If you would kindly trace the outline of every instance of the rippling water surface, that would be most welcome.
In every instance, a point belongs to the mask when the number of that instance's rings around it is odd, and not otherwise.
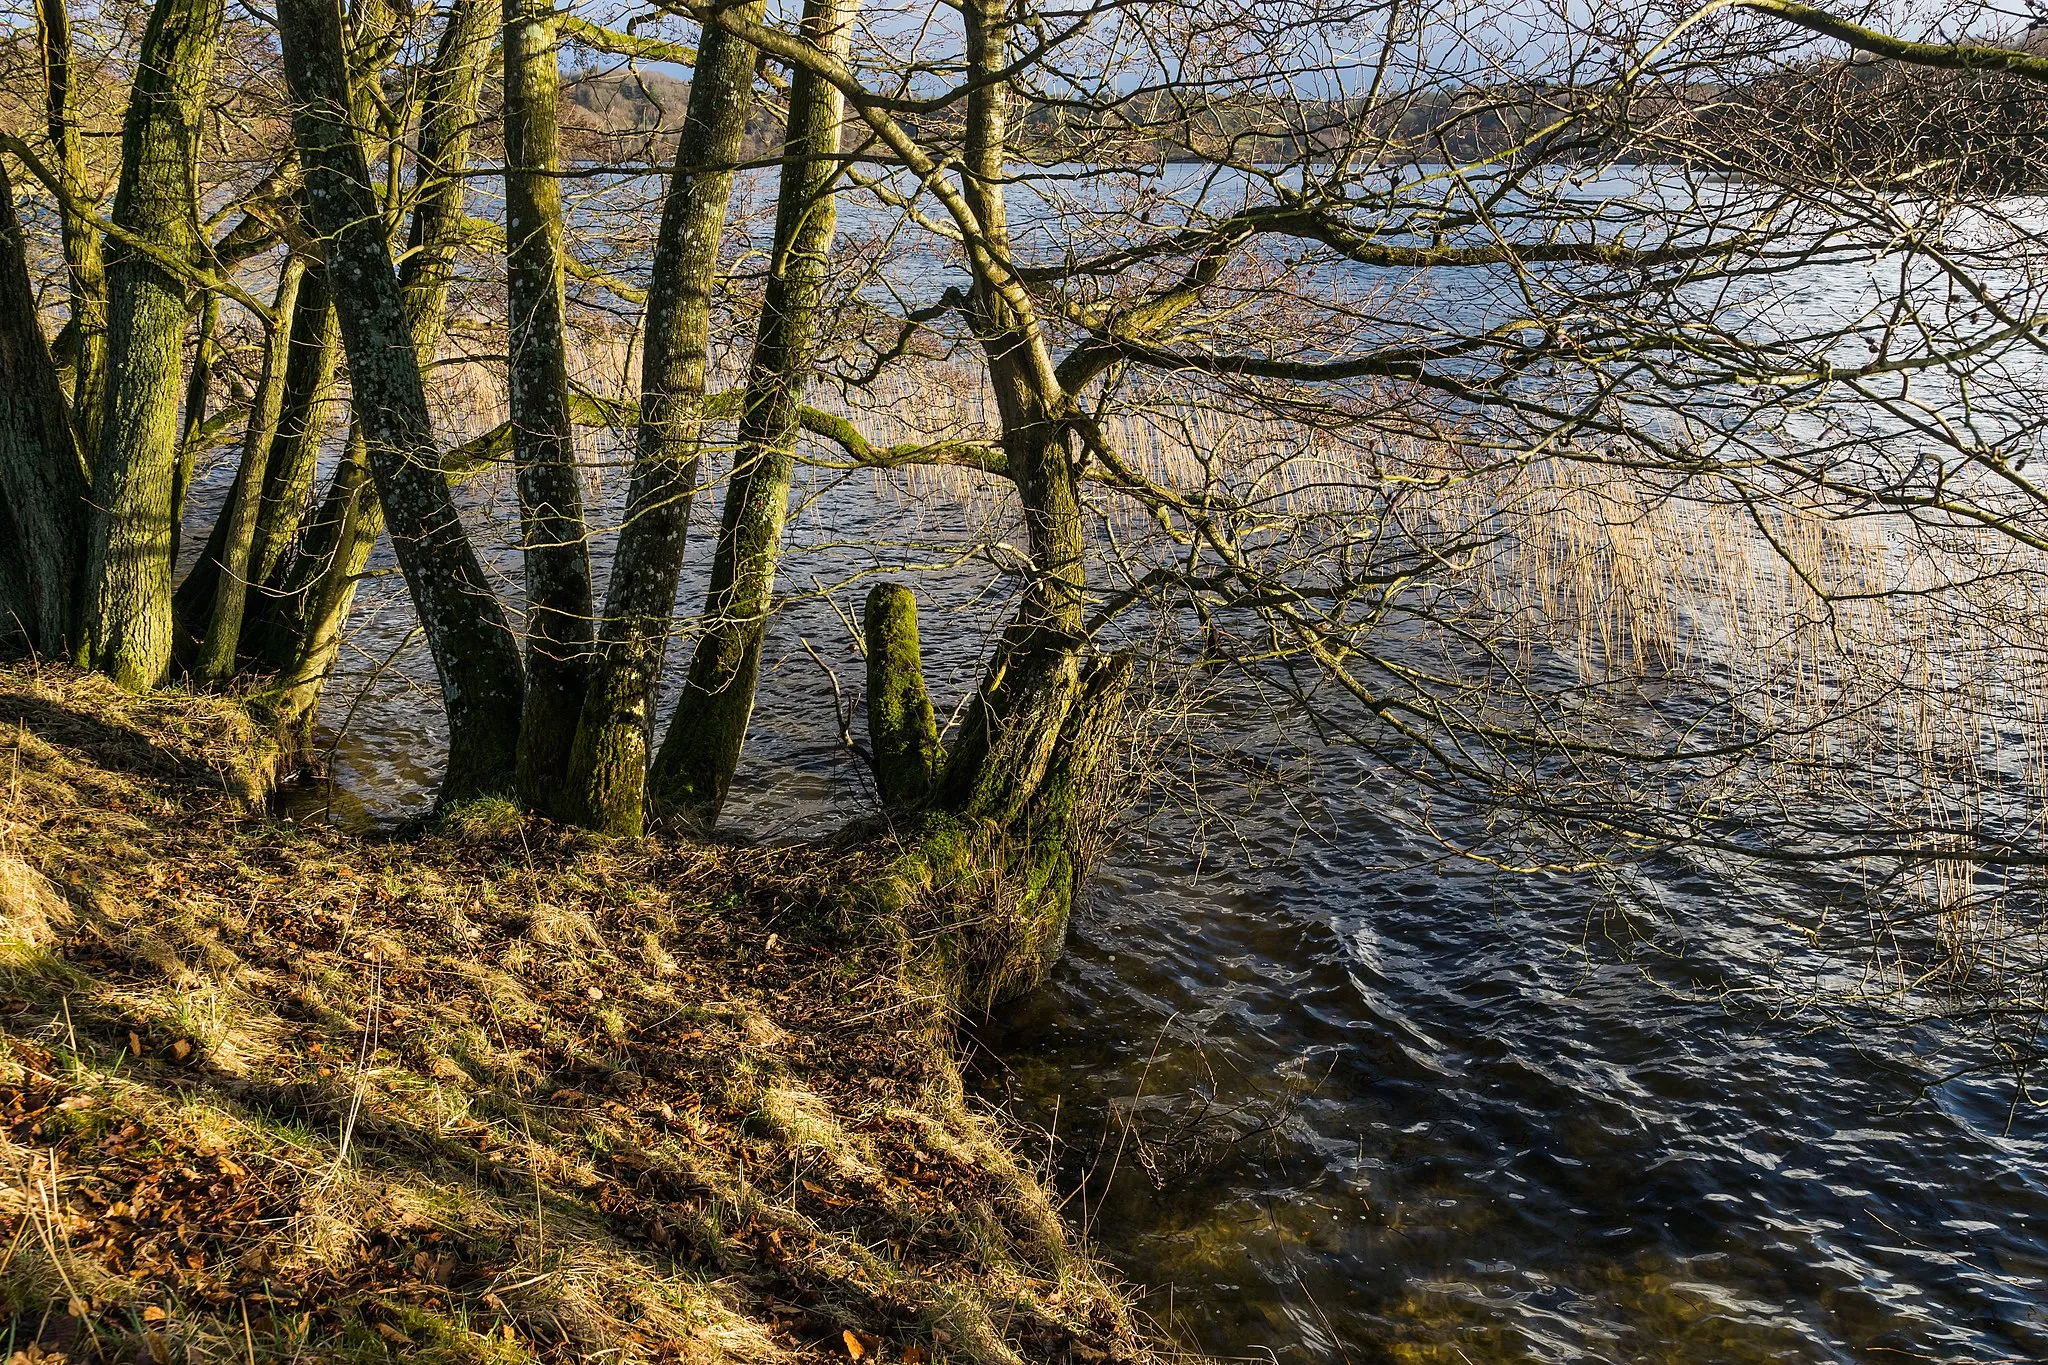
[[[1667,866],[1617,894],[1671,918],[1682,953],[1618,952],[1607,940],[1606,888],[1566,879],[1427,870],[1431,852],[1349,803],[1324,841],[1301,842],[1274,828],[1262,842],[1263,868],[1192,867],[1181,842],[1153,834],[1107,867],[1054,982],[984,1033],[992,1085],[1041,1128],[1072,1212],[1115,1265],[1156,1291],[1149,1305],[1211,1351],[1319,1360],[1972,1361],[2048,1359],[2048,1122],[1994,1081],[1940,1081],[1956,1055],[1915,1057],[1939,1041],[1738,1008],[1723,988],[1800,966],[1770,913],[1773,896],[1798,894]]]

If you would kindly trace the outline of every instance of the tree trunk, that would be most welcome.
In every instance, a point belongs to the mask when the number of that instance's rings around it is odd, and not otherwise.
[[[462,526],[437,454],[417,356],[360,142],[350,124],[350,97],[340,11],[331,0],[283,0],[278,16],[295,129],[306,173],[308,218],[321,237],[349,361],[355,412],[362,427],[369,464],[409,590],[436,666],[450,727],[448,766],[440,794],[441,802],[513,791],[523,677],[517,646]]]
[[[408,252],[401,270],[401,286],[415,344],[424,359],[429,359],[441,338],[448,291],[466,211],[466,180],[471,137],[496,27],[498,8],[488,0],[456,0],[449,13],[433,63],[422,86]]]
[[[939,742],[935,714],[924,687],[915,595],[900,585],[883,583],[871,588],[865,603],[863,623],[867,661],[866,703],[872,767],[880,800],[885,809],[913,808],[924,802],[942,768],[944,755]]]
[[[320,451],[332,425],[339,340],[338,323],[322,269],[308,265],[290,306],[281,405],[261,476],[246,566],[231,588],[243,598],[231,610],[242,621],[238,631],[254,639],[266,633],[275,618],[275,603],[265,591],[296,542],[308,510]],[[222,577],[231,529],[224,518],[218,520],[203,552],[175,591],[174,602],[180,637],[188,649],[204,637],[230,586]],[[221,647],[244,652],[239,638]]]
[[[571,817],[595,828],[635,837],[642,831],[654,708],[699,464],[711,295],[730,192],[750,108],[755,53],[716,25],[706,25],[655,251],[647,312],[636,458],[605,607],[599,654],[579,723],[571,767]],[[751,0],[741,13],[758,20],[763,5]]]
[[[943,956],[962,1008],[982,1012],[1041,983],[1056,961],[1093,857],[1110,829],[1111,803],[1103,800],[1115,778],[1114,753],[1132,670],[1129,657],[1087,654],[1076,639],[1055,631],[1011,629],[951,752],[941,760],[921,674],[914,604],[907,589],[883,583],[871,589],[867,602],[869,732],[877,786],[907,852],[888,876],[887,898],[898,907],[935,890],[940,923],[920,926]]]
[[[67,205],[60,205],[62,241],[66,265],[75,358],[72,395],[72,419],[79,449],[96,458],[101,437],[107,355],[107,285],[102,258],[99,230]],[[73,47],[65,0],[37,0],[37,19],[44,66],[47,118],[55,170],[63,186],[82,203],[94,200],[87,183],[83,142],[73,105]]]
[[[552,0],[504,0],[504,108],[509,404],[527,591],[527,682],[518,758],[520,796],[530,808],[559,813],[590,660],[593,609],[590,565],[568,397],[558,119],[559,82]]]
[[[973,283],[966,312],[986,358],[1001,423],[1006,469],[1016,484],[1027,527],[1032,573],[1015,618],[998,644],[924,807],[925,829],[912,839],[910,861],[950,882],[958,922],[942,931],[966,1008],[983,1009],[1038,984],[1056,959],[1092,854],[1106,824],[1099,800],[1132,672],[1129,659],[1089,654],[1084,637],[1084,537],[1070,408],[1031,298],[1013,270],[1005,197],[1010,88],[1001,73],[1010,57],[1010,23],[1006,0],[968,0],[962,8],[970,89],[959,186],[974,222],[966,244]],[[875,682],[901,694],[904,647],[884,651],[889,666]],[[888,732],[891,693],[884,692],[879,721]]]
[[[172,656],[171,563],[173,486],[179,446],[178,407],[186,310],[184,281],[137,249],[116,246],[108,268],[108,342],[106,398],[87,538],[82,660],[131,690],[152,688],[164,678]],[[222,17],[222,0],[157,0],[142,42],[124,125],[122,175],[111,219],[141,241],[181,259],[193,260],[199,241],[191,196],[201,119]]]
[[[272,311],[279,321],[268,337],[259,380],[244,433],[243,448],[236,479],[201,562],[215,565],[212,600],[190,672],[202,684],[222,683],[235,672],[259,516],[272,452],[283,411],[297,299],[305,272],[304,261],[292,254],[284,262]]]
[[[707,623],[652,774],[658,804],[686,824],[708,831],[716,823],[739,761],[757,687],[760,655],[786,522],[800,407],[817,344],[818,326],[836,227],[836,195],[843,98],[838,88],[800,66],[793,76],[770,271],[706,604]],[[815,47],[842,59],[848,51],[854,0],[806,0],[802,29]]]
[[[352,422],[346,448],[317,510],[308,517],[300,549],[281,570],[269,596],[275,609],[257,643],[260,666],[274,675],[270,701],[281,720],[310,725],[320,694],[338,659],[341,639],[363,571],[384,523],[359,422]]]
[[[7,600],[0,604],[0,642],[17,638],[41,654],[62,658],[70,652],[75,596],[83,570],[87,486],[59,379],[40,325],[26,258],[26,242],[14,210],[13,189],[0,160],[0,514],[0,532],[9,538],[0,555],[7,562]]]
[[[187,374],[177,460],[175,468],[172,495],[170,557],[174,572],[183,541],[183,523],[187,497],[198,457],[217,355],[216,337],[220,311],[218,294],[209,292],[202,301],[192,364]]]

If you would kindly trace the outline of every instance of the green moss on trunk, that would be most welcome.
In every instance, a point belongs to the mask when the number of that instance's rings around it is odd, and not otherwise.
[[[177,421],[187,312],[184,281],[139,249],[120,247],[108,252],[108,379],[88,530],[81,657],[83,661],[132,690],[152,688],[165,677],[172,656],[171,596],[174,486],[181,435]],[[222,0],[157,0],[141,43],[123,131],[122,173],[111,220],[140,241],[175,257],[192,259],[197,249],[196,207],[191,201],[201,117],[223,13]]]
[[[867,658],[867,716],[874,777],[881,802],[887,808],[910,807],[925,800],[943,760],[934,714],[923,680],[915,596],[909,589],[895,584],[878,584],[870,590],[865,602],[863,623]]]
[[[70,646],[75,596],[83,565],[87,488],[59,380],[37,318],[34,292],[27,269],[26,242],[14,211],[13,191],[4,164],[0,164],[0,534],[8,538],[0,557],[7,563],[6,597],[0,607],[0,643],[16,640],[47,656],[63,657]]]

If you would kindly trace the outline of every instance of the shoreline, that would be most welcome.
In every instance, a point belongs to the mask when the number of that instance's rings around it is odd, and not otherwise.
[[[594,838],[482,804],[400,837],[289,824],[265,806],[283,751],[236,701],[174,693],[139,698],[70,668],[0,667],[0,733],[10,742],[0,825],[0,1241],[0,1303],[12,1321],[6,1354],[37,1344],[72,1360],[188,1358],[669,1361],[1152,1362],[1173,1353],[1063,1225],[1055,1198],[993,1117],[966,1101],[946,996],[903,922],[848,924],[846,886],[886,867],[894,849],[837,844],[775,849]]]

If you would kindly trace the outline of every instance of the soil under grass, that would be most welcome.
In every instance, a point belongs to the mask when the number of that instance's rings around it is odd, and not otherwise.
[[[899,930],[847,924],[834,891],[891,855],[887,848],[764,850],[591,838],[484,806],[407,837],[364,837],[272,819],[262,805],[278,754],[248,713],[228,700],[170,694],[139,699],[75,670],[18,667],[0,670],[0,1304],[9,1323],[0,1358],[151,1361],[351,1358],[503,1362],[589,1360],[1145,1361],[1161,1354],[1114,1287],[1072,1244],[1046,1191],[991,1118],[964,1103],[943,991],[918,984]]]

